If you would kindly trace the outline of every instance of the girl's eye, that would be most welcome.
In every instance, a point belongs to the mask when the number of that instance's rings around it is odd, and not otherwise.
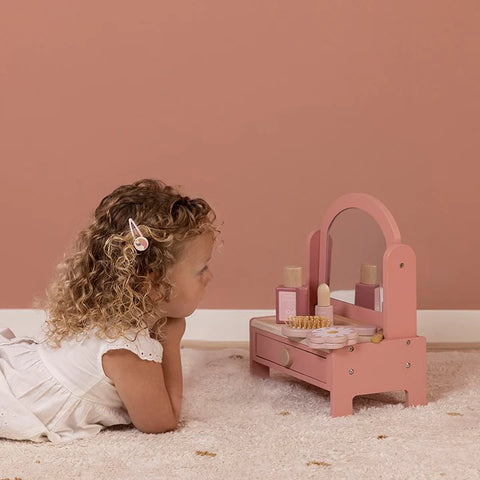
[[[207,264],[206,266],[205,266],[201,269],[200,274],[201,274],[205,273],[208,269],[209,268]]]

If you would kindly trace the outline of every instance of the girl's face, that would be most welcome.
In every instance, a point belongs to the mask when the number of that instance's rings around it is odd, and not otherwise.
[[[170,317],[180,318],[188,316],[193,313],[204,294],[207,286],[213,276],[209,269],[208,264],[211,258],[214,242],[214,232],[206,232],[186,241],[183,252],[179,260],[167,271],[167,277],[172,285],[172,289],[169,301],[162,305],[162,310]]]

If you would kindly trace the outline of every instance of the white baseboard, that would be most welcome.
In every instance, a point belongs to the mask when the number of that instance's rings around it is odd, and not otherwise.
[[[187,329],[184,339],[189,340],[214,341],[229,341],[236,342],[249,340],[249,320],[253,317],[276,315],[274,310],[209,310],[205,309],[196,311],[192,316],[187,319]],[[452,343],[457,344],[462,343],[469,344],[480,343],[480,310],[417,310],[417,335],[426,337],[428,343],[443,344]]]
[[[274,310],[238,310],[216,309],[202,309],[197,311],[188,318],[184,340],[190,341],[219,342],[249,342],[249,320],[253,317],[267,316],[274,315]],[[480,310],[418,310],[417,315],[417,334],[426,337],[429,344],[480,344]],[[11,328],[17,336],[34,336],[41,332],[41,326],[45,319],[44,311],[31,309],[0,309],[0,326]]]

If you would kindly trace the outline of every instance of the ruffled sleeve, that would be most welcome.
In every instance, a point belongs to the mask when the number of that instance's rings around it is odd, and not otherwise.
[[[101,365],[103,355],[110,350],[124,349],[129,350],[138,356],[139,358],[160,363],[162,362],[163,350],[162,345],[156,340],[151,338],[146,330],[142,330],[136,335],[131,333],[127,334],[127,338],[122,337],[114,340],[104,342],[100,350],[99,361]]]

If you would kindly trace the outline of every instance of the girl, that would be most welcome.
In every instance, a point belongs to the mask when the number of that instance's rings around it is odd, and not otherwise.
[[[215,236],[214,212],[204,200],[181,196],[175,189],[153,180],[143,180],[130,185],[121,186],[102,200],[89,227],[80,233],[76,249],[59,267],[58,276],[47,292],[47,329],[45,339],[40,342],[24,338],[16,338],[6,329],[0,337],[0,437],[4,438],[59,442],[85,437],[96,433],[106,426],[131,423],[142,432],[157,433],[175,429],[178,425],[182,395],[182,376],[180,352],[180,341],[185,331],[185,318],[194,311],[212,277],[208,267]]]

